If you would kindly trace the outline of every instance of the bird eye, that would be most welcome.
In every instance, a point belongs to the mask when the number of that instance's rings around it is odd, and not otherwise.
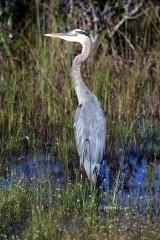
[[[67,35],[70,36],[77,36],[78,34],[74,32],[68,32]]]
[[[75,32],[71,35],[73,36],[77,36],[79,34]]]

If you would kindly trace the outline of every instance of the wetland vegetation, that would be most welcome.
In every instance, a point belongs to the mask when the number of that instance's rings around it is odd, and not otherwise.
[[[122,1],[102,1],[84,1],[82,5],[74,1],[70,6],[68,1],[43,1],[39,0],[25,1],[13,1],[2,1],[0,8],[0,135],[0,239],[21,239],[32,240],[51,239],[160,239],[160,96],[160,12],[158,1],[143,1],[141,6],[135,1],[130,1],[129,10],[132,15],[119,26],[120,22],[126,14]],[[87,180],[83,182],[79,180],[79,162],[73,135],[73,124],[77,100],[71,84],[71,66],[73,57],[80,49],[78,45],[46,39],[43,33],[54,31],[70,30],[78,27],[91,30],[91,35],[94,41],[92,54],[82,68],[84,78],[87,84],[100,101],[107,120],[107,140],[105,162],[107,171],[106,176],[106,181],[98,192]],[[97,22],[93,20],[96,13]]]

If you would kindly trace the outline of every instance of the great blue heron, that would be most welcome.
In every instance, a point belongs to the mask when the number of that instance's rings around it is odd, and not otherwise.
[[[84,31],[79,29],[74,30],[69,32],[63,33],[57,33],[45,34],[45,36],[62,39],[67,41],[80,43],[82,46],[82,52],[74,58],[72,66],[72,80],[73,86],[77,95],[78,101],[78,107],[76,113],[74,124],[74,131],[77,149],[80,157],[80,167],[84,166],[86,172],[89,179],[95,184],[96,180],[104,154],[106,141],[106,123],[103,111],[97,98],[88,88],[84,82],[82,78],[80,69],[81,67],[81,63],[85,61],[88,57],[91,51],[91,41],[90,37],[88,33]]]

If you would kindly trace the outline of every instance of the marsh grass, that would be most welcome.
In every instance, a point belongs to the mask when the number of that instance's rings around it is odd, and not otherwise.
[[[8,40],[6,32],[1,33],[1,42],[3,47],[4,55],[1,67],[1,114],[0,118],[2,142],[1,152],[7,149],[13,149],[18,142],[21,136],[28,135],[33,143],[45,141],[55,142],[60,140],[58,135],[63,135],[64,139],[71,142],[72,128],[77,101],[75,94],[72,88],[70,72],[73,55],[73,48],[71,44],[56,40],[52,41],[44,37],[45,27],[43,18],[37,8],[36,23],[28,23],[27,30],[12,41]],[[159,123],[154,120],[157,110],[155,105],[159,103],[159,90],[160,86],[159,75],[159,55],[157,54],[158,42],[155,47],[150,50],[150,55],[148,56],[137,49],[137,56],[133,59],[124,59],[114,52],[114,55],[108,55],[108,44],[105,37],[105,32],[99,38],[99,42],[94,44],[92,53],[90,57],[83,67],[83,74],[87,84],[98,97],[105,112],[108,126],[108,145],[116,145],[117,149],[122,146],[126,136],[130,138],[138,138],[138,127],[143,120],[153,119],[155,125],[159,128]],[[156,25],[157,17],[150,15],[150,24],[146,28],[145,37],[151,33],[148,30],[150,25]],[[52,31],[56,31],[58,25],[62,24],[61,19],[57,23],[53,16],[52,23]],[[159,31],[157,26],[157,35],[159,35]],[[144,49],[148,46],[145,42]],[[59,146],[66,143],[63,141]],[[78,51],[74,49],[75,54]]]
[[[8,155],[19,151],[22,137],[29,136],[31,146],[34,150],[42,143],[51,142],[65,168],[68,177],[69,175],[68,165],[77,158],[72,127],[77,103],[76,96],[72,88],[70,72],[73,57],[77,52],[77,48],[61,41],[46,39],[43,35],[47,29],[45,21],[45,8],[40,11],[37,0],[36,17],[26,21],[26,27],[12,39],[8,39],[8,31],[2,30],[0,34],[0,38],[3,54],[0,67],[0,121],[1,147],[0,152],[2,169],[6,169],[10,163]],[[136,47],[137,53],[135,57],[127,45],[124,49],[124,41],[119,38],[113,41],[114,54],[109,54],[109,45],[105,38],[107,30],[102,32],[98,42],[94,44],[91,56],[83,66],[83,75],[87,84],[100,101],[105,113],[107,121],[107,157],[116,162],[123,149],[129,148],[132,143],[139,145],[142,152],[149,160],[157,162],[159,154],[159,133],[160,125],[159,121],[160,91],[160,66],[159,41],[152,43],[151,35],[153,27],[158,37],[160,33],[159,16],[155,14],[153,8],[148,20],[143,20],[144,37],[140,39],[140,47],[136,36],[139,30],[137,24],[128,30],[128,37],[132,39]],[[80,182],[72,183],[68,182],[63,190],[55,189],[43,180],[37,188],[20,183],[12,185],[10,191],[0,190],[1,199],[0,204],[0,235],[2,239],[31,239],[35,240],[42,239],[160,239],[159,217],[154,225],[148,214],[144,222],[144,218],[136,215],[134,211],[122,211],[122,214],[118,214],[110,202],[110,209],[106,214],[102,214],[97,208],[97,198],[96,193],[89,183],[84,184]],[[70,18],[64,23],[62,18],[57,19],[53,15],[51,29],[56,32],[59,26],[69,26],[73,25]]]
[[[111,204],[107,206],[106,211],[101,212],[97,209],[96,194],[95,190],[87,184],[87,185],[80,183],[75,184],[69,183],[66,186],[65,190],[51,188],[51,196],[50,201],[47,201],[48,186],[46,182],[42,180],[40,189],[41,193],[41,201],[38,199],[37,194],[34,190],[36,186],[28,186],[21,183],[12,186],[9,192],[3,191],[1,189],[1,197],[0,209],[1,213],[0,222],[1,237],[4,239],[73,239],[95,239],[100,238],[111,239],[109,238],[117,239],[117,237],[120,239],[159,239],[160,230],[159,227],[159,218],[156,219],[156,223],[151,220],[150,210],[144,209],[144,213],[139,214],[132,208],[124,208],[117,210]]]

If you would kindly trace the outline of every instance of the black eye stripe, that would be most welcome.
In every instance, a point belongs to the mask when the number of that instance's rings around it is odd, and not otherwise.
[[[90,38],[89,34],[87,32],[83,31],[81,31],[77,30],[76,32],[84,35]]]

